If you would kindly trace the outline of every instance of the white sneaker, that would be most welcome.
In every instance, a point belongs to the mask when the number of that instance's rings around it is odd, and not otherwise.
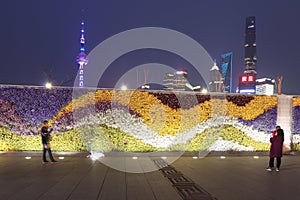
[[[276,172],[279,172],[279,168],[276,168]]]
[[[272,171],[272,168],[268,167],[267,169],[266,167],[266,171]]]

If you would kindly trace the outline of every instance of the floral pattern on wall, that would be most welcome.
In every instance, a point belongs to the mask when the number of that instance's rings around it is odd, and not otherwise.
[[[244,150],[249,151],[260,150],[267,151],[269,143],[269,134],[276,124],[277,112],[277,96],[269,96],[227,94],[220,98],[196,93],[183,93],[152,91],[127,91],[105,90],[99,89],[95,91],[87,90],[85,94],[76,99],[72,98],[73,88],[55,88],[49,89],[42,87],[32,87],[0,86],[0,135],[2,139],[0,143],[0,150],[39,150],[40,146],[37,137],[43,120],[49,120],[54,130],[53,134],[57,141],[54,145],[54,149],[65,151],[83,151],[88,150],[91,139],[100,138],[103,142],[97,144],[100,149],[105,147],[106,152],[117,149],[127,151],[138,151],[183,150],[198,151],[206,148],[212,150]],[[293,109],[294,129],[298,134],[299,126],[298,121],[300,110],[300,101],[298,97],[293,99]],[[63,142],[68,149],[61,149],[59,142]],[[33,142],[33,145],[25,145],[24,140]],[[210,142],[205,141],[211,136]],[[99,131],[104,134],[99,135]]]

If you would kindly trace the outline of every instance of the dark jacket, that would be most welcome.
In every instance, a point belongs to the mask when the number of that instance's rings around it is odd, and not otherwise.
[[[42,144],[49,144],[50,138],[50,134],[52,131],[52,129],[50,129],[50,132],[47,127],[43,126],[41,130],[42,142]]]
[[[284,134],[282,129],[278,129],[280,130],[277,130],[277,135],[274,135],[276,136],[270,138],[271,145],[270,150],[270,157],[282,157],[282,150],[284,138]]]

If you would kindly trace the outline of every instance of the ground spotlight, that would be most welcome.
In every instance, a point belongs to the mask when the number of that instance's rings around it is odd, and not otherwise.
[[[104,157],[104,154],[100,152],[91,152],[90,158],[94,161],[102,157]]]

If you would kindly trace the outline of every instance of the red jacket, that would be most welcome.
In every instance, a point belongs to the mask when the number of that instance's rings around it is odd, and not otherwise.
[[[270,138],[271,145],[270,150],[270,157],[282,157],[282,150],[284,138],[284,134],[282,133],[283,134],[278,134],[273,137]]]

